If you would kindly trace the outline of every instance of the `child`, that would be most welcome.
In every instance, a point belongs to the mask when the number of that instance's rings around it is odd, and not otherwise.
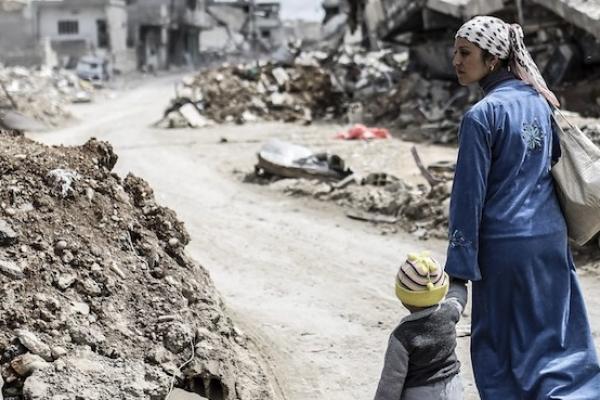
[[[463,400],[463,390],[459,375],[460,364],[455,353],[456,343],[456,326],[466,302],[467,294],[466,285],[453,282],[449,290],[449,278],[437,262],[425,253],[409,255],[406,261],[400,268],[396,278],[396,295],[411,314],[403,318],[390,336],[383,369],[374,400]]]

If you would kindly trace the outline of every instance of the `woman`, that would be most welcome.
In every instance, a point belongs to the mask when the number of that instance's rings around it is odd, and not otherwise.
[[[550,168],[560,153],[558,141],[553,134],[550,104],[558,106],[557,98],[549,90],[524,45],[521,26],[507,24],[495,17],[475,17],[460,28],[456,35],[453,63],[460,83],[465,86],[479,81],[485,97],[464,114],[459,133],[459,151],[450,209],[450,225],[446,272],[455,279],[473,281],[471,354],[476,383],[482,399],[502,400],[523,399],[559,399],[600,400],[600,370],[581,292],[568,246],[565,222],[555,194]]]

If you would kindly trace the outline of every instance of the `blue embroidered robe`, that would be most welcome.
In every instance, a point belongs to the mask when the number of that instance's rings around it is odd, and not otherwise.
[[[450,207],[450,242],[447,254],[446,270],[450,276],[473,281],[471,354],[477,387],[483,400],[545,399],[600,400],[600,370],[582,296],[567,241],[566,225],[556,196],[550,171],[553,154],[558,157],[559,149],[551,124],[551,111],[547,103],[534,89],[517,79],[509,79],[498,84],[464,115],[459,134],[459,151]]]

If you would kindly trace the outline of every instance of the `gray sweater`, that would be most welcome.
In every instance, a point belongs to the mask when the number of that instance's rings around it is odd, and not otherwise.
[[[383,369],[376,394],[374,400],[398,400],[402,398],[402,393],[405,389],[433,385],[451,378],[459,373],[460,365],[455,353],[456,343],[456,325],[465,306],[467,297],[466,282],[454,280],[445,301],[439,304],[411,314],[402,319],[390,336]]]

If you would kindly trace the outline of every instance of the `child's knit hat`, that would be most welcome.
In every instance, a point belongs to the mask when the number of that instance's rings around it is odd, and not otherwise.
[[[428,252],[423,252],[419,254],[413,253],[408,255],[407,259],[401,266],[396,277],[396,295],[404,304],[419,307],[428,307],[439,303],[445,296],[448,290],[449,282],[449,278],[437,261],[430,257]]]

